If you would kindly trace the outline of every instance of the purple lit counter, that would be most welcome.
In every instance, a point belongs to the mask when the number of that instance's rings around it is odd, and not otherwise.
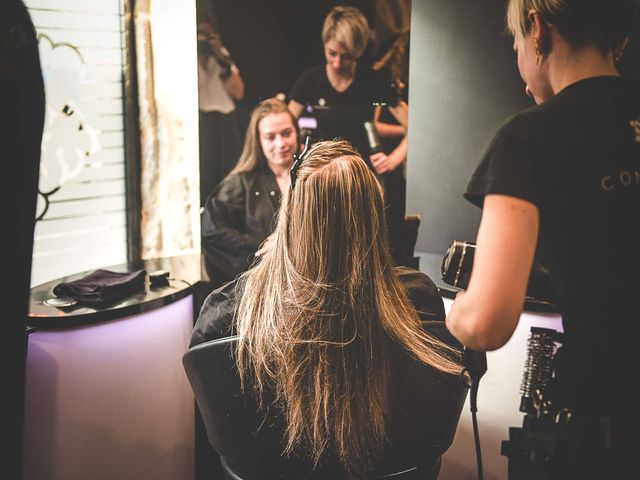
[[[194,288],[200,281],[200,254],[144,261],[106,268],[113,271],[133,271],[143,268],[149,273],[160,269],[169,270],[171,279],[168,286],[151,290],[147,282],[144,290],[106,309],[82,307],[53,308],[43,304],[58,283],[84,277],[89,271],[32,288],[28,323],[36,329],[29,334],[26,375],[25,432],[25,479],[184,479],[194,479],[194,402],[192,392],[182,369],[181,358],[187,347],[194,320]]]

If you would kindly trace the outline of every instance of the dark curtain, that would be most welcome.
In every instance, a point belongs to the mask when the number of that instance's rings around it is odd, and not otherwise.
[[[44,118],[44,89],[36,36],[32,21],[21,0],[3,0],[0,4],[0,104],[2,108],[0,115],[0,156],[3,166],[3,217],[4,229],[3,248],[5,252],[3,292],[4,304],[0,335],[4,340],[2,350],[2,377],[3,382],[1,415],[2,447],[2,464],[3,478],[22,479],[25,382],[25,364],[27,344],[26,323],[29,295],[41,143]]]

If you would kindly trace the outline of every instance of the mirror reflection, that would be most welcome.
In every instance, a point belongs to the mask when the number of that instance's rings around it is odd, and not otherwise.
[[[268,249],[281,194],[289,186],[289,171],[294,155],[308,136],[311,144],[324,139],[343,138],[353,144],[378,177],[385,191],[386,212],[392,254],[396,263],[405,264],[413,260],[413,245],[408,241],[405,217],[408,106],[408,80],[410,1],[376,2],[357,1],[312,3],[242,0],[232,3],[213,0],[199,0],[197,4],[198,30],[198,60],[202,247],[213,288],[245,270]]]

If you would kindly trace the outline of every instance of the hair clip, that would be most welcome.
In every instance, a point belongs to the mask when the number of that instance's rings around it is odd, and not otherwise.
[[[295,185],[297,179],[297,175],[299,168],[303,161],[305,156],[309,149],[309,143],[311,137],[307,136],[305,142],[303,150],[300,154],[294,154],[294,161],[290,169],[290,186],[292,191]]]

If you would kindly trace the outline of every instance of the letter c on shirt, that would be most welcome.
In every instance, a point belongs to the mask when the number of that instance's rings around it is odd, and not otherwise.
[[[614,189],[614,187],[613,180],[611,176],[606,176],[602,178],[601,185],[604,191],[610,191]]]

